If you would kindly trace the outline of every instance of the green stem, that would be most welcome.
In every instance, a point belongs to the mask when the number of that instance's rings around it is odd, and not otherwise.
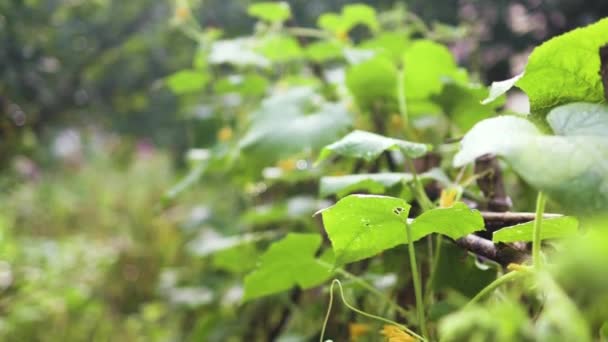
[[[416,140],[416,133],[410,124],[407,103],[406,96],[405,81],[404,83],[405,75],[405,66],[403,66],[402,71],[398,74],[397,91],[398,106],[399,112],[402,118],[403,124],[402,122],[404,132],[407,139],[412,140]]]
[[[312,28],[298,27],[288,27],[284,29],[289,33],[295,36],[308,37],[324,39],[327,39],[332,38],[327,32],[320,30]]]
[[[491,293],[499,287],[513,280],[525,275],[525,273],[521,271],[512,271],[498,278],[488,285],[483,289],[472,299],[467,303],[467,307],[472,305],[476,303],[486,296]]]
[[[409,126],[409,119],[408,115],[406,98],[405,93],[404,70],[398,75],[398,83],[397,87],[398,97],[398,104],[400,113],[402,117],[404,127],[407,133]]]
[[[415,187],[416,193],[416,197],[423,211],[431,210],[434,206],[432,202],[428,197],[420,179],[417,174],[415,167],[411,158],[407,158],[409,165],[410,170],[413,176],[413,182]]]
[[[327,311],[324,320],[321,332],[319,341],[323,342],[333,303],[334,286],[337,284],[342,301],[345,306],[354,312],[366,317],[387,323],[396,326],[405,331],[409,334],[422,341],[425,341],[425,338],[417,334],[405,326],[394,321],[378,316],[365,312],[355,307],[349,303],[345,298],[343,289],[342,285],[340,281],[334,278],[330,287],[330,297]]]
[[[424,311],[424,305],[422,293],[422,289],[420,277],[418,268],[416,260],[416,256],[414,243],[411,238],[412,236],[411,228],[410,224],[406,221],[405,223],[408,242],[408,247],[410,260],[410,264],[414,288],[415,294],[417,315],[418,317],[419,326],[423,336],[426,338],[429,336],[426,324],[426,321]]]
[[[432,297],[432,288],[433,288],[439,263],[441,256],[441,249],[443,238],[442,234],[437,234],[434,247],[435,249],[433,257],[433,261],[429,277],[426,288],[425,296],[429,301]]]
[[[408,313],[407,310],[397,304],[383,293],[367,282],[363,279],[341,268],[336,270],[336,272],[353,281],[370,292],[376,295],[381,299],[392,309],[400,313],[403,317],[407,317]]]
[[[543,192],[539,192],[537,197],[536,206],[536,212],[533,230],[533,239],[532,252],[533,264],[536,270],[540,270],[542,263],[540,254],[541,248],[541,231],[543,216],[545,208],[546,202],[546,198]]]

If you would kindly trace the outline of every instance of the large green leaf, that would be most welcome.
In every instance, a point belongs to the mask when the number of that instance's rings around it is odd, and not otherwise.
[[[552,239],[569,237],[575,234],[578,230],[578,220],[573,217],[566,216],[556,218],[544,219],[542,222],[541,239]],[[524,223],[508,227],[506,227],[494,232],[492,238],[493,242],[502,242],[533,241],[534,221]]]
[[[419,40],[412,43],[410,47],[406,50],[403,57],[404,69],[403,75],[406,97],[409,101],[427,99],[429,96],[439,94],[447,80],[465,83],[467,80],[466,72],[458,67],[450,51],[444,46],[429,40]]]
[[[372,195],[350,195],[340,200],[333,206],[322,211],[323,223],[333,247],[336,265],[340,265],[371,257],[385,250],[409,242],[405,227],[410,206],[403,199],[391,197]],[[440,233],[456,239],[476,231],[482,230],[484,226],[483,219],[478,211],[472,210],[462,203],[456,203],[453,207],[433,209],[424,213],[412,221],[411,226],[413,235],[410,241],[414,242],[432,233]]]
[[[380,156],[384,151],[391,150],[399,150],[406,156],[410,158],[416,158],[421,156],[431,149],[429,145],[406,141],[382,136],[374,133],[357,130],[350,133],[341,139],[323,148],[318,158],[317,163],[335,154],[347,157],[363,159],[367,161],[373,160]]]
[[[384,57],[378,56],[354,65],[350,66],[346,73],[346,84],[356,101],[359,107],[364,110],[371,111],[377,105],[389,106],[388,110],[396,110],[397,106],[397,70],[392,62]]]
[[[555,134],[566,136],[603,136],[608,137],[608,106],[586,103],[577,103],[579,104],[565,105],[554,109],[547,118]]]
[[[269,22],[278,23],[282,22],[290,18],[291,14],[290,8],[288,3],[284,2],[261,2],[249,5],[247,12],[250,15]]]
[[[534,49],[528,60],[523,76],[519,75],[512,79],[493,83],[491,94],[487,102],[510,89],[514,85],[522,89],[529,96],[532,113],[544,114],[552,108],[566,103],[579,101],[592,102],[604,102],[603,89],[599,73],[600,67],[599,48],[608,42],[608,19],[602,19],[596,23],[583,28],[579,28],[554,38]]]
[[[252,157],[250,161],[260,164],[267,164],[300,152],[309,152],[317,150],[341,136],[351,124],[351,117],[343,104],[326,102],[316,95],[312,89],[305,87],[297,87],[274,95],[264,100],[259,110],[252,114],[250,126],[243,138],[239,141],[239,145],[246,157]]]
[[[412,236],[412,241],[416,241],[432,233],[438,233],[448,236],[453,239],[457,239],[476,231],[484,230],[484,223],[483,218],[477,210],[471,210],[463,203],[457,202],[452,207],[444,208],[437,208],[424,212],[411,222]]]
[[[296,286],[304,289],[316,286],[327,280],[331,275],[331,267],[314,256],[322,242],[321,236],[314,234],[289,233],[285,238],[272,244],[267,251],[260,256],[257,268],[245,278],[244,301],[284,291]]]
[[[473,127],[462,140],[460,152],[455,156],[454,165],[458,167],[464,165],[485,154],[495,154],[503,157],[524,180],[562,204],[567,211],[600,211],[608,209],[608,137],[604,131],[595,127],[605,127],[608,123],[608,109],[605,105],[582,103],[573,103],[555,109],[548,114],[547,121],[554,131],[563,135],[555,136],[545,135],[532,123],[522,117],[505,116],[484,120]]]
[[[325,228],[333,247],[336,265],[341,265],[370,257],[390,248],[407,242],[405,224],[410,207],[404,200],[392,197],[369,195],[351,195],[342,199],[333,206],[321,211]]]
[[[209,76],[200,70],[181,70],[167,77],[166,81],[167,85],[174,93],[179,94],[191,93],[194,92],[201,91],[209,81]]]

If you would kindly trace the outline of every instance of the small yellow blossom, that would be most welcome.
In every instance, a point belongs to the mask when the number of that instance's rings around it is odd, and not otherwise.
[[[297,166],[297,163],[295,159],[290,158],[288,159],[280,160],[277,164],[278,167],[282,170],[286,172],[295,170]]]
[[[383,329],[380,332],[381,335],[385,336],[387,342],[416,342],[415,338],[405,332],[398,327],[393,325],[384,325]]]
[[[393,114],[390,118],[390,123],[391,127],[396,128],[398,129],[403,127],[403,120],[401,115],[397,114]]]
[[[531,267],[529,266],[513,263],[510,263],[507,267],[508,270],[511,271],[515,271],[526,272],[531,270]]]
[[[446,208],[451,207],[454,203],[458,193],[458,190],[454,188],[449,188],[447,189],[443,189],[440,196],[439,205],[442,208]]]
[[[336,32],[336,38],[341,41],[344,42],[348,41],[349,38],[348,33],[347,31],[341,31],[343,30]]]
[[[368,333],[370,329],[369,325],[365,324],[357,323],[352,323],[350,324],[349,325],[349,329],[350,341],[354,342],[355,341],[356,341],[362,336]]]
[[[227,141],[231,139],[233,135],[233,131],[232,130],[229,126],[225,126],[220,129],[217,134],[217,139],[222,142],[223,142]]]
[[[183,21],[188,18],[191,14],[190,10],[188,7],[184,6],[178,6],[176,9],[174,14],[176,19],[179,21]]]

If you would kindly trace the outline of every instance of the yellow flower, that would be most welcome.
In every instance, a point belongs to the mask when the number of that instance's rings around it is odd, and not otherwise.
[[[454,188],[450,188],[446,189],[443,189],[440,196],[439,205],[442,208],[446,208],[450,207],[454,204],[456,197],[458,193],[458,190]]]
[[[177,7],[174,14],[176,19],[179,21],[183,21],[188,18],[191,14],[191,13],[189,8],[185,6],[180,6],[178,7]]]
[[[231,139],[233,135],[233,131],[232,130],[229,126],[225,126],[218,131],[217,135],[217,139],[222,142],[223,142],[227,141]]]
[[[383,329],[380,332],[381,335],[385,336],[387,342],[416,342],[415,338],[405,332],[398,327],[393,325],[384,325]]]
[[[403,126],[403,120],[401,115],[397,114],[393,114],[390,118],[390,123],[391,127],[398,129],[402,128]]]
[[[297,165],[297,164],[295,159],[289,158],[291,159],[286,159],[278,161],[277,166],[282,170],[286,172],[295,170]]]
[[[510,263],[507,267],[508,270],[511,271],[515,271],[526,272],[531,270],[531,267],[529,266],[513,263]]]
[[[370,329],[369,325],[365,324],[357,323],[353,323],[349,324],[349,330],[350,340],[354,342],[358,340],[361,336],[365,335]]]
[[[336,38],[341,41],[344,42],[348,41],[349,38],[348,33],[347,31],[341,31],[343,30],[336,32]]]

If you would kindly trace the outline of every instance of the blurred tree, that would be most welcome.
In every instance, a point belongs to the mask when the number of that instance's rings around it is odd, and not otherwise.
[[[151,0],[125,1],[100,0],[95,1],[29,0],[8,0],[0,3],[0,93],[2,116],[0,123],[0,138],[3,142],[0,158],[6,156],[8,150],[16,144],[19,136],[16,131],[25,132],[27,127],[38,133],[49,125],[68,122],[73,125],[95,121],[110,123],[119,130],[151,136],[150,126],[167,127],[166,122],[176,124],[174,99],[170,96],[152,94],[159,91],[156,81],[190,61],[194,45],[169,27],[168,22],[172,9],[169,3]]]

